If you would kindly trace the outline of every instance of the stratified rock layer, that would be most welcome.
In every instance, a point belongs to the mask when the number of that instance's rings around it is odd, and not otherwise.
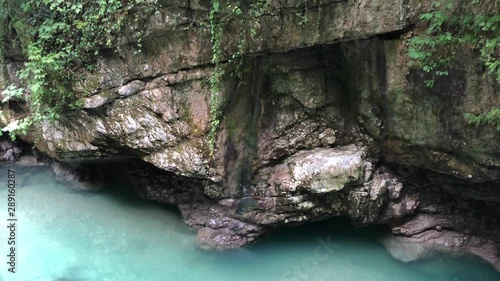
[[[430,7],[420,1],[323,1],[272,1],[268,12],[251,20],[252,35],[243,32],[247,27],[238,18],[224,25],[223,58],[228,59],[245,37],[240,70],[230,63],[225,64],[228,72],[238,72],[236,76],[226,75],[221,85],[219,112],[223,114],[212,154],[209,143],[211,112],[209,78],[214,69],[211,63],[211,37],[207,27],[208,1],[176,1],[161,8],[159,14],[142,16],[143,22],[131,23],[117,51],[102,50],[95,73],[83,73],[74,86],[83,103],[83,109],[69,112],[57,122],[43,124],[37,146],[39,150],[65,163],[56,167],[61,178],[85,181],[87,169],[75,167],[75,163],[119,160],[126,163],[126,174],[142,197],[179,207],[186,223],[197,229],[200,247],[221,249],[239,247],[254,241],[277,226],[291,225],[338,216],[348,217],[358,224],[389,224],[395,236],[384,241],[392,254],[404,260],[424,257],[433,252],[477,255],[499,268],[500,152],[499,133],[492,127],[470,127],[463,118],[463,114],[500,106],[497,81],[487,75],[474,54],[460,53],[450,65],[450,76],[438,78],[432,90],[423,86],[424,74],[408,68],[407,41],[412,36],[419,13]],[[136,30],[143,31],[143,51],[135,55]],[[22,113],[4,108],[2,123]],[[23,63],[12,62],[6,65],[7,75],[14,73]]]

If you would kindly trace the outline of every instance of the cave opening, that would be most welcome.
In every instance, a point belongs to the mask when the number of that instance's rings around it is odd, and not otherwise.
[[[480,275],[481,280],[497,280],[497,272],[490,266],[469,257],[453,258],[438,255],[416,262],[402,263],[391,256],[380,241],[387,233],[387,226],[355,227],[346,219],[334,218],[293,227],[281,227],[261,241],[236,250],[216,251],[203,251],[195,246],[196,235],[193,230],[184,223],[178,209],[172,206],[175,200],[193,199],[189,189],[201,182],[176,177],[164,171],[158,174],[156,168],[137,160],[126,160],[117,162],[82,163],[79,170],[79,179],[92,179],[84,173],[93,173],[97,170],[106,171],[106,175],[114,175],[112,180],[107,179],[99,191],[93,190],[77,191],[67,183],[61,182],[48,166],[31,167],[7,166],[16,170],[18,179],[23,182],[19,194],[19,219],[24,224],[18,239],[24,243],[22,255],[52,255],[51,266],[43,259],[29,264],[29,269],[22,272],[25,281],[43,276],[58,280],[94,280],[105,277],[126,280],[158,280],[167,273],[176,276],[188,276],[192,280],[202,279],[233,280],[260,280],[264,276],[270,280],[333,280],[360,280],[368,277],[372,280],[387,280],[389,273],[396,274],[406,281],[425,280],[469,280]],[[168,183],[175,187],[179,196],[169,193]],[[151,270],[144,274],[144,266]],[[186,273],[185,268],[193,269]]]

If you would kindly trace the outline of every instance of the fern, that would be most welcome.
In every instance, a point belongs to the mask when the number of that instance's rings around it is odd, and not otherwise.
[[[466,120],[469,124],[478,126],[481,125],[495,125],[496,129],[500,131],[500,108],[495,108],[477,115],[469,113],[464,114],[464,116]]]

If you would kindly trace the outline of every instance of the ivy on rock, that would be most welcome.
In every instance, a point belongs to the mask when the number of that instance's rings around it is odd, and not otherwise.
[[[80,69],[92,70],[93,66],[92,60],[98,49],[111,47],[113,35],[117,35],[123,27],[127,15],[142,7],[154,8],[157,0],[27,0],[23,1],[9,0],[3,0],[0,16],[0,41],[1,51],[0,56],[3,61],[4,55],[3,51],[7,41],[20,44],[22,50],[26,60],[24,68],[17,73],[22,85],[7,87],[3,94],[4,97],[18,97],[23,93],[25,99],[28,103],[29,114],[21,119],[15,120],[2,130],[8,131],[13,138],[19,134],[25,134],[30,125],[39,124],[44,120],[53,120],[59,118],[62,112],[80,107],[75,93],[71,89],[71,84],[78,78],[76,74]]]

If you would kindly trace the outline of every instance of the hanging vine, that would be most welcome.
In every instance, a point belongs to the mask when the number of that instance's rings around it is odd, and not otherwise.
[[[448,75],[450,64],[455,55],[462,49],[468,49],[472,51],[478,51],[487,71],[496,81],[500,83],[500,34],[498,30],[500,26],[500,16],[497,11],[500,2],[496,0],[485,1],[475,0],[465,6],[459,1],[439,1],[433,4],[433,10],[420,16],[421,20],[427,23],[427,27],[423,34],[418,35],[411,39],[409,48],[410,66],[415,67],[429,74],[431,78],[424,81],[426,87],[433,87],[437,76],[444,76]],[[464,118],[469,124],[480,125],[486,124],[493,125],[500,131],[500,108],[495,107],[479,114],[465,113]],[[478,8],[480,4],[493,5],[493,9],[479,9],[479,14],[472,14],[471,4]]]

